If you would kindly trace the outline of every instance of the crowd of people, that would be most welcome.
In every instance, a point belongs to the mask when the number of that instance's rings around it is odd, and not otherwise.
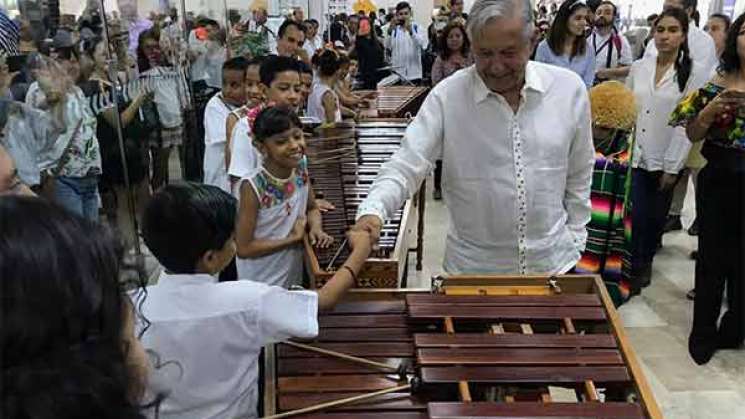
[[[130,22],[126,31],[113,15],[108,28],[95,11],[87,12],[76,27],[58,27],[50,41],[33,41],[26,23],[0,15],[0,271],[2,278],[2,413],[12,418],[119,417],[216,418],[257,417],[261,347],[292,337],[314,337],[318,332],[317,313],[332,307],[352,287],[384,224],[434,171],[436,199],[444,199],[451,219],[444,268],[449,273],[600,273],[617,305],[640,293],[652,282],[653,262],[665,232],[680,229],[680,212],[690,177],[695,185],[696,221],[688,232],[698,235],[690,355],[699,364],[707,363],[719,348],[739,348],[745,338],[745,199],[745,16],[712,15],[699,30],[695,0],[665,0],[663,10],[650,19],[650,32],[639,55],[621,32],[618,8],[610,1],[566,0],[551,11],[533,9],[528,0],[477,0],[468,15],[461,0],[450,0],[425,29],[413,20],[411,4],[402,1],[393,10],[337,16],[325,29],[296,8],[274,33],[265,10],[229,14],[230,28],[206,17],[186,16],[183,25],[176,11]],[[303,241],[324,249],[335,240],[323,231],[323,214],[336,208],[315,194],[305,149],[305,126],[355,120],[375,96],[357,91],[395,83],[433,87],[410,126],[400,150],[383,166],[347,236],[352,254],[324,287],[314,292],[295,290],[303,281]],[[155,285],[120,283],[123,266],[143,248],[164,267]],[[169,179],[172,150],[176,149],[184,182]],[[726,289],[727,311],[719,319]]]

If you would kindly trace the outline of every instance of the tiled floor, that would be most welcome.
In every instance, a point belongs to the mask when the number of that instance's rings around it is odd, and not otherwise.
[[[683,231],[665,235],[662,248],[655,260],[652,284],[642,294],[621,307],[619,311],[627,333],[665,417],[669,419],[745,419],[745,350],[719,351],[707,366],[696,366],[687,353],[687,340],[692,317],[693,304],[684,297],[693,284],[694,261],[689,260],[688,255],[696,246],[696,240]],[[410,260],[409,287],[429,287],[431,277],[440,273],[448,221],[445,206],[428,198],[425,221],[425,244],[424,267],[423,272],[415,272],[414,260]],[[684,211],[683,224],[688,225],[692,221],[693,213],[692,191],[688,197]]]

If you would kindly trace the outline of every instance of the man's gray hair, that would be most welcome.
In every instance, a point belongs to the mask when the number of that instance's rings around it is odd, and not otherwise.
[[[480,37],[483,30],[486,25],[496,18],[507,18],[515,16],[518,11],[525,22],[525,34],[526,40],[530,40],[534,33],[533,9],[530,0],[476,0],[470,11],[468,18],[467,31],[472,44],[475,38]],[[522,10],[515,10],[520,7]]]

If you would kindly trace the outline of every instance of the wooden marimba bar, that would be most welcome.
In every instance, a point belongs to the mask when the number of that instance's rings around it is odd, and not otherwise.
[[[314,249],[306,244],[306,255],[315,286],[320,287],[328,280],[351,252],[345,242],[345,233],[355,222],[355,217],[359,206],[366,197],[382,165],[399,148],[407,124],[403,121],[370,121],[352,125],[343,125],[333,128],[317,129],[318,135],[308,140],[306,149],[309,159],[309,170],[314,189],[335,206],[336,210],[324,214],[323,221],[324,230],[335,238],[335,244],[328,249]],[[383,225],[377,249],[358,279],[357,287],[397,288],[404,279],[408,249],[408,224],[411,219],[412,205],[409,201]]]
[[[377,98],[373,101],[370,109],[363,110],[362,114],[365,119],[384,118],[404,118],[415,115],[419,109],[427,94],[429,89],[425,87],[403,86],[390,86],[377,90]],[[362,94],[372,93],[374,91],[361,91]]]
[[[265,410],[269,417],[294,417],[320,419],[401,419],[498,417],[511,418],[639,418],[657,419],[662,417],[624,333],[620,321],[599,277],[482,277],[449,277],[433,291],[353,290],[342,304],[319,317],[319,336],[312,342],[280,344],[268,349],[265,366],[266,372]]]

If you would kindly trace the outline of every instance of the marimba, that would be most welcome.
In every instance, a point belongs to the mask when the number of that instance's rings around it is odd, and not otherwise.
[[[405,120],[370,121],[347,125],[339,124],[335,127],[318,129],[315,136],[307,141],[306,152],[309,159],[309,171],[314,189],[320,197],[331,202],[337,209],[323,215],[323,229],[335,238],[335,244],[329,249],[314,249],[306,242],[306,258],[315,287],[321,287],[347,258],[350,252],[345,239],[345,232],[354,224],[358,207],[365,198],[381,167],[400,146],[407,123]],[[405,277],[410,236],[413,232],[415,219],[413,203],[409,199],[392,219],[386,222],[381,233],[379,247],[358,278],[357,287],[388,288],[398,288]],[[417,254],[421,258],[421,242]]]
[[[435,284],[432,290],[354,290],[334,310],[319,316],[319,336],[312,342],[287,342],[266,348],[264,411],[268,418],[293,417],[320,419],[441,419],[498,417],[507,418],[662,418],[661,414],[623,330],[619,319],[599,276],[537,277],[448,277]]]
[[[405,86],[391,86],[382,88],[377,91],[377,97],[372,103],[371,109],[362,110],[362,116],[367,119],[374,118],[404,118],[416,114],[427,95],[429,89],[425,87]],[[371,93],[374,91],[359,91],[362,94]]]

